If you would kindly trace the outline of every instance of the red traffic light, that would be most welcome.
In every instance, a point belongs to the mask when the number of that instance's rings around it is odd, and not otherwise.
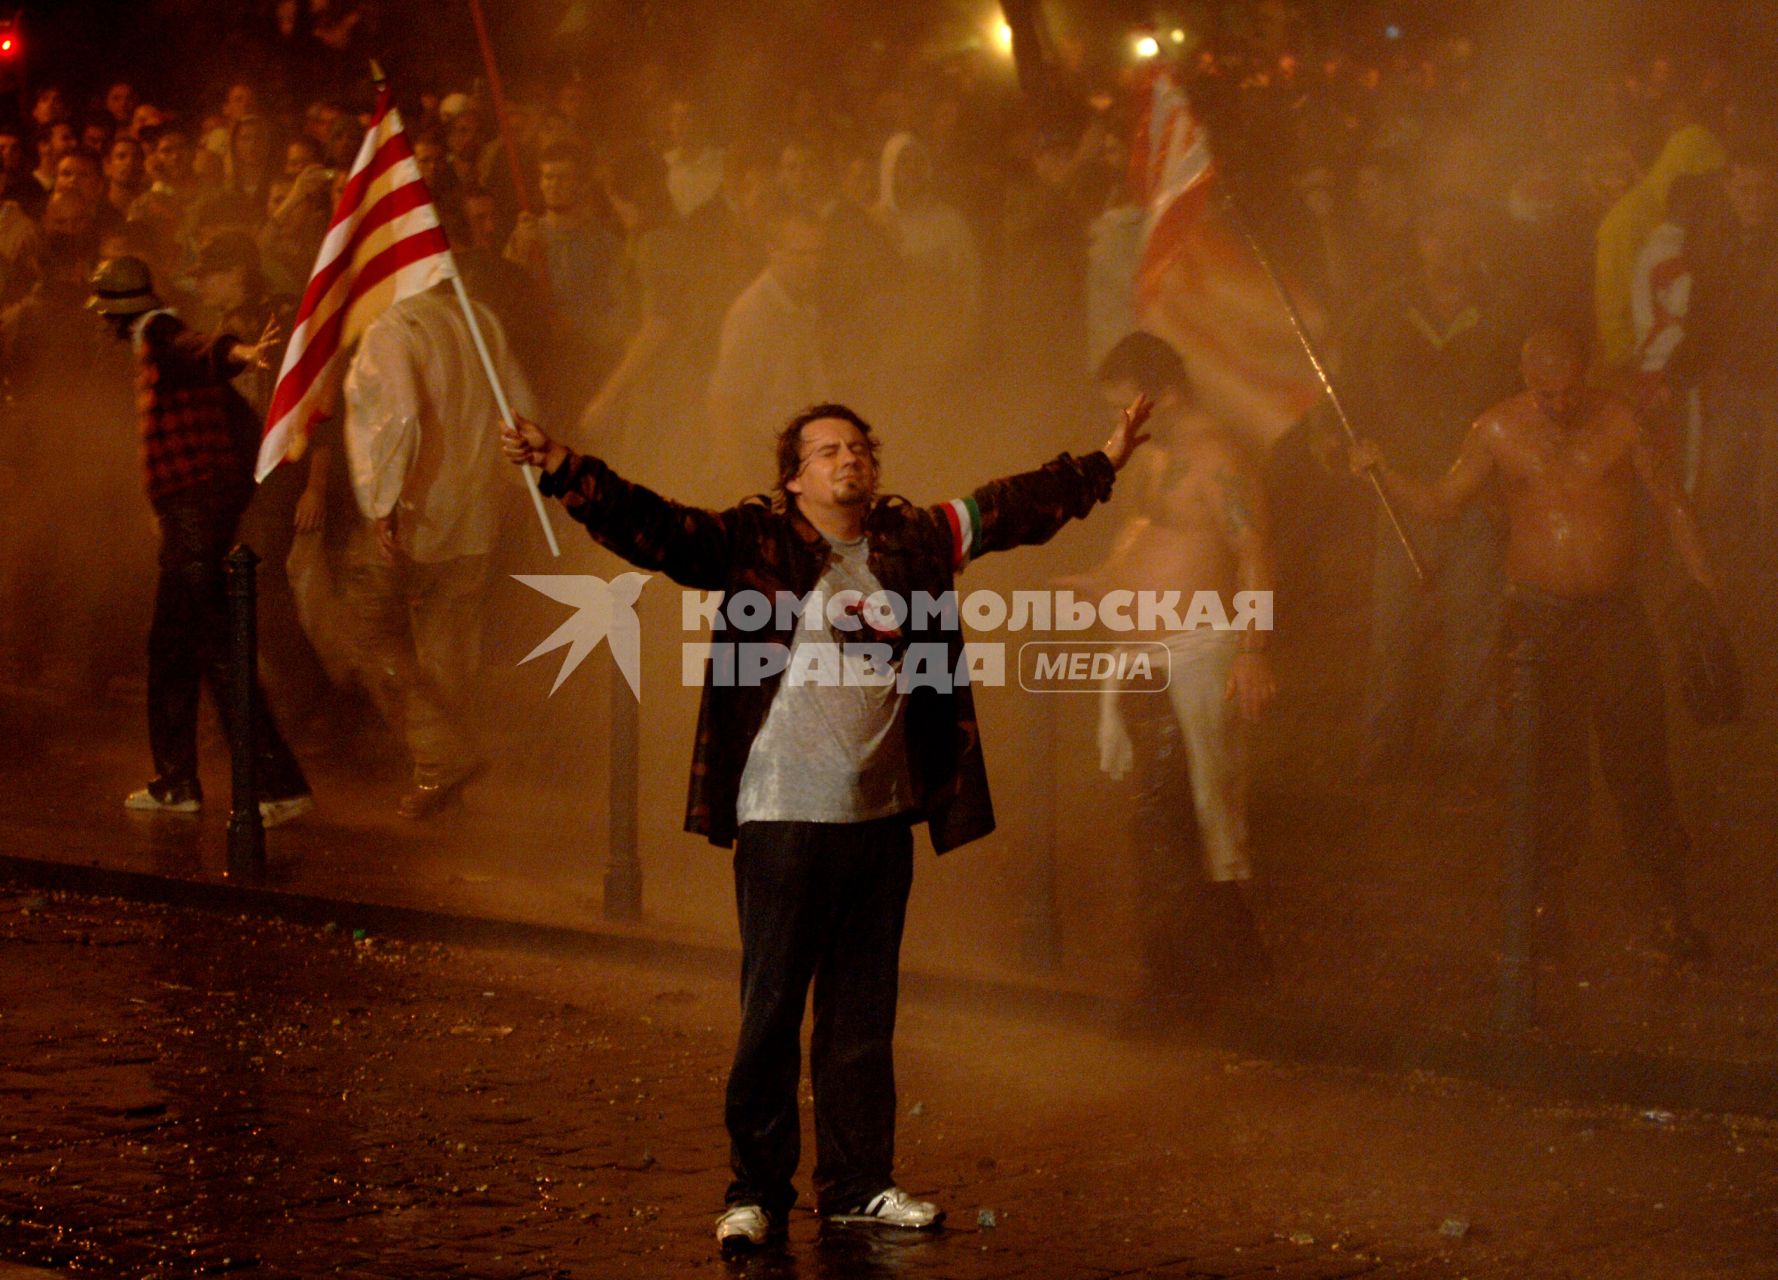
[[[11,58],[16,56],[19,50],[19,40],[12,32],[0,33],[0,58]]]

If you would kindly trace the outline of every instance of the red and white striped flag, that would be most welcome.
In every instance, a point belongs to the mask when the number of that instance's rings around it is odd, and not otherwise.
[[[1306,413],[1323,391],[1267,273],[1246,241],[1222,220],[1211,198],[1217,177],[1207,134],[1171,73],[1156,71],[1138,119],[1131,160],[1137,196],[1146,206],[1135,310],[1138,323],[1172,343],[1186,363],[1199,399],[1210,412],[1267,446]]]
[[[284,460],[301,457],[314,424],[331,413],[339,393],[338,357],[379,313],[397,302],[457,275],[457,269],[387,85],[380,87],[375,114],[344,187],[301,302],[269,410],[256,465],[256,479],[262,480]]]

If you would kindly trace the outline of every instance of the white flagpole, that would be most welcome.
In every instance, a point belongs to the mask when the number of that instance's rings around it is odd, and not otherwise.
[[[511,429],[515,426],[514,417],[460,277],[453,271],[451,281],[497,404],[503,423]],[[525,464],[521,469],[534,507],[552,556],[559,557],[560,551],[558,542],[541,497],[534,468]]]

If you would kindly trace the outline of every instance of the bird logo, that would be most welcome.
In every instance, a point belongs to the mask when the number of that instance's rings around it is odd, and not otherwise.
[[[627,571],[608,581],[593,575],[513,575],[517,581],[559,602],[574,607],[577,611],[521,660],[521,664],[564,646],[569,649],[550,691],[552,696],[601,641],[608,638],[615,662],[635,695],[640,701],[640,624],[634,607],[643,587],[652,575]]]

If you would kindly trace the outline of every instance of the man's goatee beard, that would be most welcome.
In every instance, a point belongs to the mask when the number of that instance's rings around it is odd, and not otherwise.
[[[865,480],[855,473],[834,480],[835,493],[834,501],[837,506],[851,506],[867,504],[875,498],[875,484]],[[851,493],[845,491],[845,486],[850,486]]]

